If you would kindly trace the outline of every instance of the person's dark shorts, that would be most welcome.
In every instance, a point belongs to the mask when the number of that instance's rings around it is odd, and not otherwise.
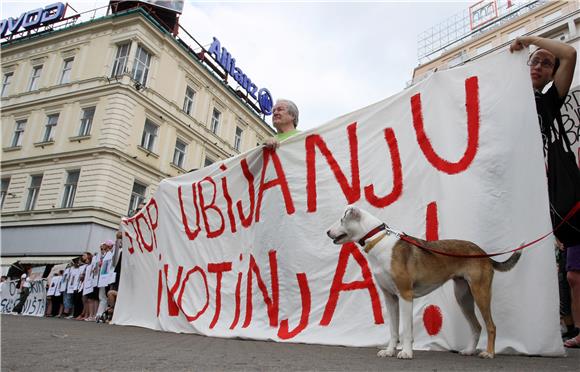
[[[91,293],[87,294],[87,299],[95,300],[99,300],[99,288],[95,287]]]
[[[575,245],[577,246],[572,246],[567,248],[567,253],[566,270],[569,271],[580,271],[580,245]]]

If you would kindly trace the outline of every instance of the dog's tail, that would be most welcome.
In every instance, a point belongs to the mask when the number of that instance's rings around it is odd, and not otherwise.
[[[493,260],[491,260],[493,268],[498,271],[503,272],[505,272],[511,270],[516,264],[519,260],[523,251],[520,250],[515,252],[505,261],[503,262],[497,262]]]

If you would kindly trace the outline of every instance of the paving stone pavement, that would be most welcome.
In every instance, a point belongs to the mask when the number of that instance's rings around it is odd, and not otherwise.
[[[492,360],[485,360],[475,357],[465,357],[452,352],[416,351],[413,360],[384,359],[376,357],[377,349],[285,343],[216,338],[187,334],[160,332],[138,327],[118,326],[62,319],[1,315],[1,371],[220,371],[527,371],[580,371],[580,349],[567,350],[567,357],[556,358],[498,355]]]

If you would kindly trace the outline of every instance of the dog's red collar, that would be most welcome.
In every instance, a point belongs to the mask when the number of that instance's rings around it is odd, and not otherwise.
[[[387,227],[385,223],[382,223],[382,224],[376,227],[370,231],[358,241],[358,244],[363,247],[365,246],[365,242],[368,238],[369,239],[380,232],[384,230],[386,230]]]

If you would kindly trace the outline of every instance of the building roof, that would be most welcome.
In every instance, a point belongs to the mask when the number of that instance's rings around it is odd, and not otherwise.
[[[274,129],[264,120],[265,116],[261,116],[256,107],[252,107],[252,104],[243,99],[241,91],[237,91],[219,76],[216,72],[200,59],[200,57],[191,46],[186,43],[184,39],[173,35],[164,27],[150,14],[140,7],[134,8],[111,14],[108,14],[108,7],[102,7],[77,15],[63,19],[61,24],[45,26],[44,29],[31,30],[24,36],[6,40],[0,43],[0,50],[2,50],[22,44],[57,35],[92,24],[102,22],[108,20],[136,15],[141,16],[159,31],[172,41],[176,47],[185,52],[196,65],[206,70],[213,79],[231,93],[232,97],[238,100],[246,110],[262,122],[267,129],[273,134],[275,133]],[[204,48],[193,37],[190,33],[186,30],[179,26],[183,32],[198,44],[199,48]],[[107,10],[107,15],[97,16],[97,12],[102,12]],[[81,16],[92,12],[92,16],[86,17]],[[88,20],[82,20],[78,22],[80,18]]]

